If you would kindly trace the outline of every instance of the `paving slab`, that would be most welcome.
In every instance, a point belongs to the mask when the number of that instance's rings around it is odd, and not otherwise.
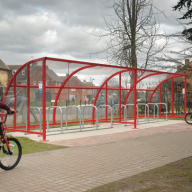
[[[190,156],[192,155],[192,126],[189,125],[182,121],[167,121],[166,124],[162,123],[156,124],[140,125],[147,127],[134,130],[130,127],[125,127],[131,130],[128,130],[120,132],[114,132],[97,135],[83,136],[75,138],[71,136],[67,139],[54,139],[48,142],[70,142],[71,147],[64,149],[57,150],[25,155],[23,155],[20,163],[15,169],[8,171],[0,170],[1,180],[1,191],[13,192],[28,191],[45,191],[82,192],[95,187],[143,172]],[[83,140],[90,138],[89,142],[93,141],[95,136],[99,142],[87,143]],[[78,144],[74,144],[74,141],[81,140]],[[96,134],[100,131],[96,131],[94,133]]]

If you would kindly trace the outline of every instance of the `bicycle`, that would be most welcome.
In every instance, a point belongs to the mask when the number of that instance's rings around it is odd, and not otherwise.
[[[16,167],[18,164],[21,158],[22,154],[22,148],[20,142],[15,138],[11,137],[7,137],[5,133],[5,128],[4,126],[6,122],[7,118],[7,114],[4,114],[0,113],[0,115],[4,116],[4,120],[0,122],[0,168],[4,169],[5,170],[10,170]]]
[[[185,119],[186,123],[190,124],[191,126],[192,124],[192,112],[190,112],[185,115]]]

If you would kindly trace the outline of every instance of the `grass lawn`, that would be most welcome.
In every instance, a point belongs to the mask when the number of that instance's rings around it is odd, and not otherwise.
[[[16,138],[20,141],[22,148],[22,153],[23,155],[26,154],[34,153],[39,152],[54,150],[58,149],[67,148],[63,146],[58,146],[50,144],[46,144],[48,143],[34,141],[28,138],[22,137],[18,137]]]
[[[192,190],[192,157],[190,157],[167,165],[145,172],[131,177],[130,177],[111,183],[93,189],[88,191],[89,192],[191,192]]]

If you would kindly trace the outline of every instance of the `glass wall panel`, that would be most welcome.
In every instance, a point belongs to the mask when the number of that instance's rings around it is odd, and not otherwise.
[[[171,104],[172,90],[171,92],[172,88],[172,80],[169,80],[165,82],[161,85],[161,102],[166,104],[167,105],[168,115],[172,115],[171,111],[171,107],[172,103]],[[165,115],[165,113],[164,106],[161,107],[162,109],[161,113],[164,115]]]
[[[174,78],[173,81],[173,112],[174,110],[173,115],[176,116],[184,116],[184,107],[185,109],[184,105],[185,103],[184,100],[185,102],[184,86],[184,78]],[[188,107],[190,107],[190,103],[188,102],[187,103]],[[187,95],[189,94],[190,96],[190,92],[188,92]],[[191,100],[187,100],[189,101]]]
[[[43,66],[42,61],[40,61],[30,64],[30,104],[29,109],[30,107],[30,125],[39,125],[40,123],[40,118],[41,120],[41,124],[43,121],[43,117],[42,113],[43,113],[42,107],[43,95]],[[46,89],[46,106],[47,108],[50,104],[50,102],[49,91],[48,93]],[[40,129],[40,126],[36,127],[30,129],[35,129],[36,131]]]
[[[5,99],[5,103],[12,108],[13,108],[13,104],[15,99],[13,93],[13,89],[11,86],[10,88],[7,95]],[[9,116],[7,119],[6,124],[8,126],[13,126],[13,116]],[[5,111],[4,113],[6,113]]]
[[[25,67],[17,74],[16,79],[16,83],[17,85],[21,84],[22,85],[26,85],[27,83],[27,66]]]
[[[17,87],[16,90],[16,111],[17,109],[18,113],[16,113],[16,124],[21,126],[25,126],[26,129],[27,119],[27,88],[25,88]]]

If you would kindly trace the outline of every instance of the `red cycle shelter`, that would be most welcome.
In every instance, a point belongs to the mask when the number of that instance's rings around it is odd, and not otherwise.
[[[186,75],[159,71],[125,67],[114,65],[109,65],[62,59],[45,57],[30,61],[20,67],[12,77],[7,87],[4,97],[4,102],[17,109],[18,113],[9,118],[8,126],[7,130],[16,131],[42,135],[44,141],[46,138],[47,118],[49,118],[48,124],[51,126],[56,126],[60,124],[61,114],[54,106],[59,106],[64,109],[67,106],[96,106],[105,105],[102,114],[99,118],[99,122],[110,122],[110,113],[107,106],[112,107],[114,114],[113,123],[119,123],[130,124],[133,128],[137,128],[137,113],[139,109],[140,116],[143,116],[142,111],[142,107],[137,108],[137,103],[166,103],[167,107],[167,113],[169,117],[179,117],[183,118],[186,113]],[[93,107],[85,112],[85,122],[90,122],[95,125],[96,119],[96,108]],[[80,121],[76,109],[71,108],[68,115],[69,123],[79,123]],[[163,106],[158,107],[159,117],[165,117],[165,111],[162,110]],[[47,112],[51,105],[50,116],[47,117]],[[65,127],[65,117],[62,123]],[[124,112],[126,110],[126,117]],[[41,126],[40,130],[37,128]]]

